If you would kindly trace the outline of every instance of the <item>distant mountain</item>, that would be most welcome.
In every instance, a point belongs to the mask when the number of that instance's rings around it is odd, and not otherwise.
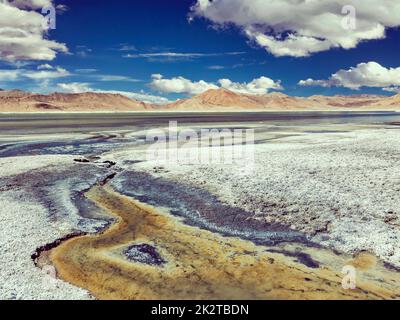
[[[1,90],[0,93],[0,99],[4,98],[5,99],[19,98],[30,95],[31,94],[21,90]]]
[[[384,100],[385,105],[387,105],[389,107],[393,107],[399,109],[400,103],[400,94],[397,94],[397,95],[389,97],[386,97]],[[382,102],[377,102],[377,106],[378,105]]]
[[[73,94],[67,93],[55,93],[47,95],[41,94],[34,94],[18,90],[0,91],[0,112],[49,112],[62,111],[66,112],[107,111],[142,111],[151,107],[142,102],[134,100],[119,94],[99,93],[90,92]]]
[[[353,95],[349,96],[337,95],[335,96],[312,96],[307,98],[307,102],[315,107],[324,108],[322,107],[339,108],[345,108],[349,109],[356,108],[367,108],[373,105],[381,105],[383,109],[387,104],[383,102],[388,96],[366,95]]]
[[[263,95],[254,95],[235,93],[225,89],[212,89],[188,99],[179,100],[173,103],[166,105],[165,108],[169,110],[206,111],[265,110],[322,110],[367,109],[400,109],[400,95],[392,97],[373,95],[360,95],[344,96],[340,95],[334,96],[312,96],[307,98],[301,97],[292,97],[285,94],[275,92]]]
[[[231,111],[257,111],[309,110],[400,110],[400,94],[391,97],[375,95],[329,96],[316,95],[307,98],[303,97],[294,97],[275,92],[263,95],[252,95],[233,92],[226,89],[212,89],[203,93],[162,106],[147,104],[119,94],[90,92],[73,94],[69,93],[35,94],[19,90],[0,90],[0,112],[65,112],[128,111]]]
[[[166,106],[167,109],[182,110],[211,110],[235,108],[244,109],[253,109],[259,107],[259,102],[251,97],[233,92],[225,89],[211,89],[205,92],[188,99],[179,100]]]

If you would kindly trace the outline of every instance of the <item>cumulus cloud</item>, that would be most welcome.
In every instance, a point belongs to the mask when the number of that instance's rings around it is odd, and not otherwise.
[[[263,76],[262,77],[255,79],[248,83],[243,83],[233,82],[228,79],[219,79],[219,83],[221,87],[237,93],[251,94],[260,95],[265,94],[269,92],[269,90],[282,90],[283,88],[280,81],[275,81],[267,77]]]
[[[35,10],[52,4],[52,1],[46,0],[30,0],[24,1],[20,1],[4,1],[0,2],[0,60],[15,62],[23,60],[53,60],[58,52],[68,52],[67,48],[65,44],[47,39],[47,32],[43,26],[43,22],[44,16]]]
[[[150,85],[153,90],[164,93],[179,93],[188,94],[192,95],[201,93],[210,89],[216,89],[219,87],[216,85],[202,80],[195,82],[197,81],[192,81],[181,76],[168,79],[163,78],[163,76],[159,74],[152,74],[152,81]]]
[[[309,78],[305,80],[301,80],[297,83],[301,86],[314,86],[329,87],[332,85],[329,81],[325,80],[315,80],[311,78]]]
[[[250,41],[254,42],[276,56],[285,56],[302,57],[333,48],[341,48],[348,49],[355,48],[362,40],[381,39],[385,37],[385,29],[400,26],[400,2],[396,0],[321,0],[317,1],[269,0],[198,0],[191,8],[190,18],[202,17],[208,20],[216,27],[224,27],[233,25],[241,29]],[[345,28],[349,21],[350,15],[343,14],[342,9],[351,6],[356,9],[356,18],[354,28]]]
[[[154,104],[160,104],[158,105],[166,104],[171,102],[170,100],[166,98],[161,96],[151,95],[142,91],[138,93],[136,92],[135,92],[116,91],[116,93],[119,93],[133,99],[147,103]]]
[[[11,0],[9,1],[5,1],[3,2],[7,2],[11,5],[18,8],[23,9],[38,9],[52,5],[52,1],[50,0]]]
[[[50,70],[54,68],[54,67],[48,64],[42,64],[38,66],[37,69],[40,70]]]
[[[204,81],[205,80],[193,81],[180,76],[169,79],[165,79],[161,74],[153,74],[152,77],[151,88],[157,91],[165,93],[179,93],[193,95],[202,93],[210,89],[224,88],[235,92],[249,94],[265,94],[270,90],[279,90],[283,89],[281,85],[280,81],[275,81],[269,78],[263,76],[246,83],[233,82],[228,79],[220,79],[217,84]]]
[[[58,83],[57,86],[62,92],[71,93],[95,92],[99,93],[103,93],[120,94],[125,96],[131,99],[133,99],[147,103],[154,104],[166,104],[172,101],[164,97],[152,95],[146,93],[142,91],[138,93],[139,92],[135,92],[112,90],[104,90],[92,88],[89,83],[71,82],[73,83]]]
[[[88,92],[92,91],[92,90],[89,83],[72,82],[70,83],[58,83],[57,86],[59,88],[64,92],[71,93],[79,93]]]
[[[396,68],[386,68],[375,62],[369,62],[367,63],[361,63],[347,70],[340,70],[333,74],[326,80],[319,80],[309,79],[300,81],[298,85],[307,86],[316,86],[329,87],[333,86],[349,88],[350,89],[357,90],[363,87],[372,87],[385,88],[386,91],[396,90],[400,85],[400,67]]]

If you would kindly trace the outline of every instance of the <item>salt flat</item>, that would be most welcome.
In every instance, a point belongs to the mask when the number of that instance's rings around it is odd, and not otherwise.
[[[313,241],[340,251],[353,253],[365,250],[373,253],[392,264],[400,267],[400,218],[398,210],[400,203],[400,170],[398,164],[400,159],[399,130],[393,128],[363,129],[334,133],[305,133],[256,145],[254,170],[245,172],[242,165],[197,165],[171,164],[146,161],[133,165],[136,171],[150,172],[154,176],[192,187],[200,187],[216,195],[220,201],[230,206],[242,208],[251,214],[246,219],[270,223],[278,222],[310,236]],[[132,153],[132,150],[123,150],[108,157],[113,159],[136,158],[145,158],[145,152]]]
[[[398,126],[387,124],[337,120],[335,124],[317,123],[282,121],[270,123],[263,121],[239,122],[241,127],[255,129],[254,164],[197,164],[165,163],[146,159],[149,144],[144,140],[150,126],[118,128],[114,123],[109,127],[57,136],[57,128],[33,136],[29,133],[9,132],[0,136],[2,142],[0,152],[0,209],[1,243],[0,299],[91,299],[87,291],[52,278],[35,266],[31,256],[38,248],[74,232],[95,233],[106,228],[113,220],[83,196],[83,192],[96,184],[106,181],[117,192],[150,204],[165,212],[183,218],[183,222],[209,231],[252,241],[257,244],[274,245],[286,252],[288,242],[311,254],[313,244],[338,252],[354,255],[366,251],[379,258],[389,266],[400,267],[399,194],[400,171],[398,164],[400,153]],[[180,128],[199,130],[203,127],[234,128],[239,126],[236,120],[229,123],[184,123]],[[330,265],[331,258],[312,256],[315,261]]]
[[[40,299],[89,299],[90,297],[86,291],[68,284],[51,276],[51,272],[46,272],[35,267],[31,258],[32,253],[39,247],[62,237],[71,230],[65,229],[61,221],[50,223],[48,208],[31,199],[20,186],[6,186],[2,185],[0,196],[0,225],[1,230],[0,245],[1,249],[0,260],[2,267],[0,271],[0,299],[28,299],[33,300]],[[0,159],[0,178],[24,173],[29,171],[52,166],[63,166],[68,158],[61,156],[37,156],[33,157],[21,157]]]

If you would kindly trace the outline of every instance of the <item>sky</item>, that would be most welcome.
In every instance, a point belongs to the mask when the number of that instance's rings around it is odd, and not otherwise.
[[[201,93],[209,89],[224,88],[240,93],[259,94],[278,92],[298,96],[348,94],[382,94],[389,95],[400,92],[400,2],[396,0],[321,0],[317,1],[269,0],[150,0],[120,1],[84,0],[76,1],[26,0],[0,1],[0,89],[17,89],[45,93],[57,91],[75,93],[88,91],[118,92],[141,101],[161,104]]]

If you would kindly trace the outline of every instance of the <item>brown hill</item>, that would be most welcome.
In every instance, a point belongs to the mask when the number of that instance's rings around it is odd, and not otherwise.
[[[166,106],[167,109],[180,110],[225,110],[233,108],[246,109],[251,109],[256,108],[260,105],[258,101],[246,95],[239,94],[225,89],[211,89],[205,92],[188,99],[179,100]]]
[[[305,104],[301,98],[291,97],[281,93],[273,93],[265,95],[253,95],[236,93],[226,89],[212,89],[188,99],[183,99],[167,105],[166,108],[172,110],[186,110],[194,111],[198,110],[217,111],[244,110],[271,109],[279,109],[298,108],[305,107]]]
[[[381,103],[381,101],[388,97],[384,96],[370,95],[357,95],[345,96],[341,95],[329,96],[322,96],[312,96],[307,98],[307,102],[315,107],[345,108],[351,109],[352,108],[366,108],[372,105]]]
[[[92,93],[94,92],[72,94],[66,93],[55,93],[47,95],[41,94],[33,94],[18,90],[13,90],[9,91],[0,91],[0,112],[47,112],[56,111],[75,112],[98,111],[142,111],[150,107],[144,103],[129,98],[119,94],[99,93]]]
[[[20,98],[26,96],[31,94],[21,90],[0,90],[0,98]]]
[[[311,108],[311,106],[307,103],[306,99],[299,97],[292,97],[285,94],[275,92],[270,94],[260,95],[254,95],[250,96],[258,103],[258,108],[264,109],[277,110],[295,110]]]
[[[361,95],[345,96],[341,95],[331,96],[316,95],[307,98],[301,97],[292,97],[285,94],[275,92],[263,95],[256,95],[242,94],[223,89],[213,89],[187,99],[183,99],[163,106],[159,106],[143,103],[119,94],[91,92],[72,94],[65,93],[35,94],[18,90],[0,90],[0,112],[55,112],[59,111],[70,112],[123,111],[142,111],[146,110],[169,111],[220,111],[283,110],[400,110],[400,94],[391,97],[374,95]]]
[[[347,96],[340,95],[332,96],[325,96],[319,95],[306,98],[302,97],[292,97],[285,94],[275,92],[263,95],[258,95],[240,94],[224,89],[212,89],[188,99],[179,100],[176,102],[166,105],[165,109],[169,110],[206,111],[229,111],[252,110],[354,110],[370,110],[374,109],[378,110],[393,109],[400,109],[400,95],[391,97],[375,95],[364,95],[366,94]]]
[[[379,107],[379,104],[383,104],[389,107],[392,107],[396,109],[400,109],[400,94],[397,94],[397,95],[389,97],[387,97],[376,103]]]

